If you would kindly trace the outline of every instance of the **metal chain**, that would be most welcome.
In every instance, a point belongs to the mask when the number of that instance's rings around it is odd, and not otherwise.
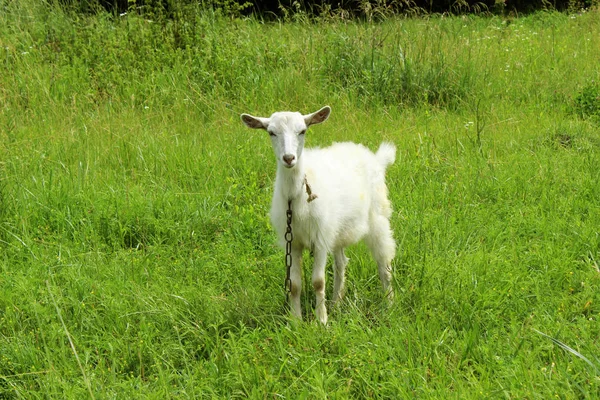
[[[292,212],[291,205],[292,201],[290,199],[288,202],[288,208],[286,213],[287,219],[287,224],[285,236],[286,244],[286,253],[285,257],[286,271],[286,277],[284,285],[286,292],[286,300],[289,305],[289,296],[291,292],[292,286],[291,277],[292,255],[292,246],[293,236],[291,222],[292,224]]]

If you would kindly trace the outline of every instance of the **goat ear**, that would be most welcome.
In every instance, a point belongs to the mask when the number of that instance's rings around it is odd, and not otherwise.
[[[324,107],[317,111],[311,114],[305,115],[304,118],[307,127],[311,125],[320,123],[325,121],[329,117],[331,110],[332,109],[328,106],[324,106]]]
[[[267,128],[269,121],[267,118],[257,117],[247,114],[241,114],[241,119],[242,121],[247,127],[255,129],[267,129]]]

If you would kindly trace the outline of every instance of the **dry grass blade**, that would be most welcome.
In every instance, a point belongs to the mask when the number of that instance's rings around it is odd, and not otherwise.
[[[78,365],[80,369],[91,399],[95,400],[95,397],[93,393],[89,379],[86,374],[77,352],[77,351],[71,336],[62,317],[60,309],[57,303],[51,290],[50,284],[48,280],[46,280],[47,289],[50,296],[55,307],[58,316],[65,333],[69,341],[71,348],[76,359]]]

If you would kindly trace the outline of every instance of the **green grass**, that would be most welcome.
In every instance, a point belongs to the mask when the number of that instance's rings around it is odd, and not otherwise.
[[[0,4],[0,398],[414,398],[600,398],[600,138],[593,91],[600,78],[600,20],[597,10],[579,15],[542,13],[511,20],[477,17],[392,18],[377,24],[340,21],[269,24],[254,20],[229,20],[203,12],[172,22],[135,17],[78,16],[33,0]],[[375,267],[363,244],[351,248],[346,300],[325,329],[315,322],[310,284],[303,296],[305,323],[290,323],[283,306],[284,259],[267,221],[275,167],[268,138],[244,128],[238,119],[241,111],[263,116],[282,109],[313,111],[326,103],[333,107],[331,120],[308,133],[307,143],[315,147],[349,139],[375,148],[384,139],[398,145],[397,161],[387,173],[398,253],[394,262],[397,301],[390,310],[384,306]]]

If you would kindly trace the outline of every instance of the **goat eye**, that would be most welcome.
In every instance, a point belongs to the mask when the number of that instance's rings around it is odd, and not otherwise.
[[[275,137],[276,136],[275,133],[274,133],[270,131],[268,131],[268,132],[271,137]]]
[[[304,135],[306,133],[306,129],[304,130],[303,130],[298,134],[300,135]]]

